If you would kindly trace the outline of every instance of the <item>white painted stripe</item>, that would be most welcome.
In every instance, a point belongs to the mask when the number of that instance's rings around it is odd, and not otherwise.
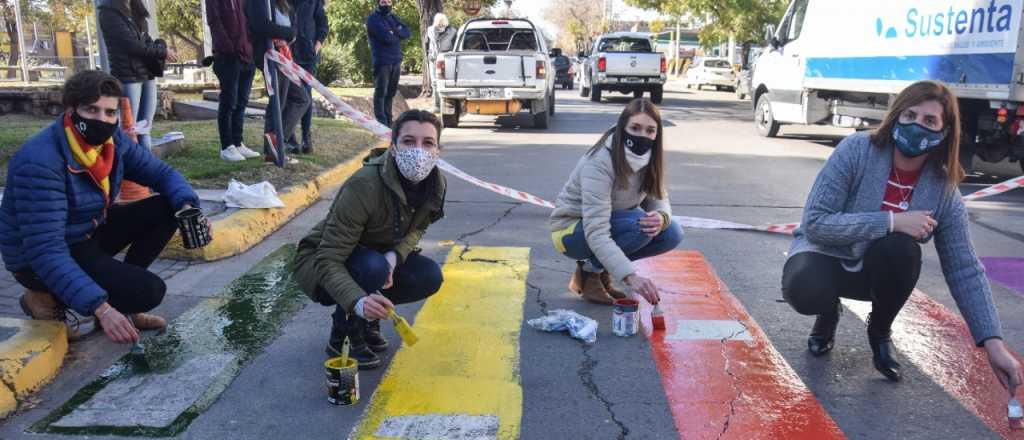
[[[739,322],[734,320],[678,320],[675,328],[676,330],[674,334],[666,336],[666,340],[724,340],[753,341],[752,337],[745,326]]]
[[[387,417],[379,426],[374,435],[378,437],[417,440],[496,440],[499,428],[498,417],[491,415],[485,416],[463,415],[405,415]]]

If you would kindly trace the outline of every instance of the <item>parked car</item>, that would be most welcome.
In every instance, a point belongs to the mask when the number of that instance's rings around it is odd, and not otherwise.
[[[735,89],[736,85],[736,76],[729,61],[723,58],[705,58],[695,60],[693,64],[688,69],[684,78],[685,84],[688,89],[694,87],[698,90],[703,86],[708,85],[713,86],[718,90],[724,88]]]
[[[574,77],[575,73],[573,65],[574,65],[570,58],[561,54],[561,52],[557,50],[552,50],[551,56],[552,64],[555,70],[555,86],[561,85],[565,89],[574,89]]]
[[[528,19],[508,19],[478,18],[469,21],[459,29],[454,51],[443,54],[436,64],[437,92],[440,97],[443,123],[447,127],[456,127],[462,114],[512,115],[524,110],[529,111],[536,128],[547,128],[551,115],[555,113],[554,72],[544,37]]]
[[[653,50],[650,33],[616,32],[600,36],[594,43],[589,53],[580,52],[579,57],[584,58],[581,86],[581,96],[590,96],[591,101],[599,103],[604,91],[615,91],[626,94],[632,93],[635,97],[641,97],[645,91],[650,93],[652,102],[657,103],[662,102],[663,86],[666,80],[667,63],[664,55]]]

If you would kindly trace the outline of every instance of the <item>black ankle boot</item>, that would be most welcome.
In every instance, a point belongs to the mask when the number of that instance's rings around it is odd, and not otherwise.
[[[815,356],[821,356],[831,351],[834,346],[834,337],[843,309],[840,303],[837,302],[833,312],[825,314],[818,315],[807,342],[809,351]]]
[[[893,358],[894,350],[891,344],[891,329],[882,330],[874,329],[871,324],[871,318],[870,314],[867,320],[869,345],[873,354],[873,364],[875,369],[891,381],[899,381],[901,377],[900,369],[902,365]]]
[[[364,329],[363,338],[369,349],[375,352],[383,352],[387,350],[389,345],[387,340],[381,335],[380,326],[380,320],[374,320],[372,321],[366,321],[367,323]]]
[[[335,357],[341,356],[342,349],[344,338],[348,337],[350,342],[349,357],[358,361],[358,368],[362,370],[371,369],[379,367],[382,363],[381,359],[372,351],[368,348],[363,338],[363,334],[362,330],[366,321],[356,316],[352,315],[343,323],[337,323],[332,327],[329,341],[325,350],[328,356]],[[345,324],[341,328],[338,324]]]

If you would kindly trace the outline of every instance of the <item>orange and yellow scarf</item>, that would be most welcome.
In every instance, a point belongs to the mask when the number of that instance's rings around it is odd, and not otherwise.
[[[109,176],[112,169],[115,149],[112,137],[106,140],[103,145],[95,146],[89,145],[78,131],[74,129],[70,113],[65,113],[63,125],[73,157],[80,165],[84,167],[108,198],[110,194],[110,185]]]

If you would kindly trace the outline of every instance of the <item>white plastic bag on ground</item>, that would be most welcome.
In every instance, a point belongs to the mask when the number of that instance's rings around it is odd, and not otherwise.
[[[285,205],[278,197],[275,189],[273,185],[266,180],[257,184],[246,185],[233,179],[229,182],[228,189],[223,196],[223,200],[228,208],[283,208]]]
[[[551,332],[559,332],[568,330],[571,337],[579,339],[588,344],[593,344],[596,340],[598,324],[595,320],[580,314],[574,311],[563,309],[550,310],[547,315],[539,318],[531,319],[527,321],[528,325],[539,330]]]

